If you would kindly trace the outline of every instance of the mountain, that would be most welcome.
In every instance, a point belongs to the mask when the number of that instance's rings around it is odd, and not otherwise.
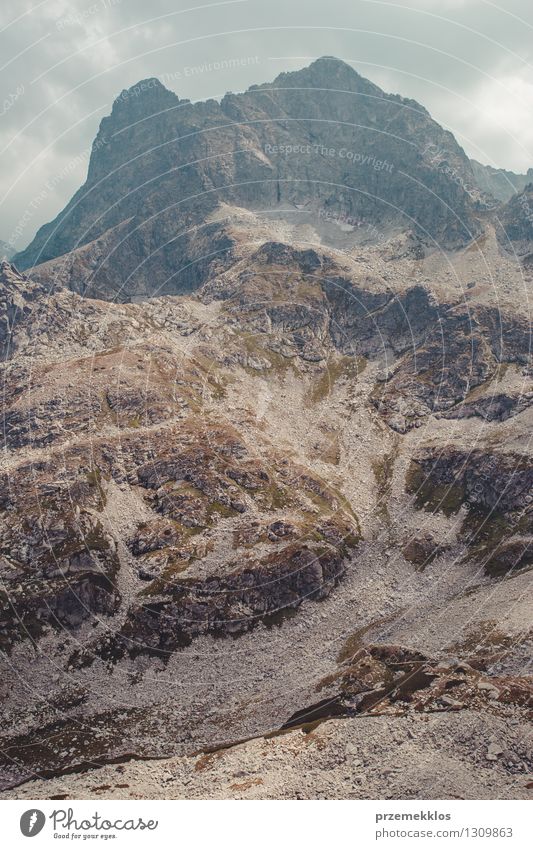
[[[521,259],[527,269],[530,269],[533,261],[533,183],[529,183],[522,192],[515,194],[499,212],[498,219],[498,233],[502,249]]]
[[[56,222],[44,227],[28,250],[0,266],[0,338],[4,445],[0,460],[0,690],[4,719],[0,739],[0,780],[7,796],[96,798],[104,785],[115,795],[307,798],[527,798],[530,757],[522,734],[532,699],[529,576],[533,560],[531,302],[531,186],[498,207],[474,186],[472,167],[459,146],[417,104],[384,94],[342,62],[325,57],[308,68],[216,103],[188,104],[151,79],[118,97],[95,142],[87,181]]]
[[[503,169],[498,169],[487,165],[483,165],[475,160],[471,160],[472,170],[477,184],[482,191],[492,196],[496,199],[503,202],[507,202],[516,194],[524,190],[527,184],[533,182],[533,168],[530,168],[526,174],[519,174]]]
[[[412,231],[430,248],[465,244],[482,231],[474,210],[482,201],[469,160],[450,133],[443,130],[419,104],[387,94],[340,61],[326,56],[302,71],[280,74],[272,83],[250,88],[247,92],[195,104],[180,99],[154,79],[144,80],[117,97],[111,115],[103,120],[93,146],[86,183],[53,222],[41,228],[30,246],[13,258],[21,270],[75,251],[74,268],[69,259],[52,267],[64,283],[79,291],[120,298],[189,291],[226,263],[232,244],[218,226],[212,233],[208,222],[222,202],[246,208],[277,211],[304,207],[315,220],[323,213],[376,232]]]
[[[0,612],[0,637],[6,658],[1,770],[3,786],[125,757],[179,756],[187,773],[196,769],[191,753],[330,716],[380,719],[366,771],[374,795],[400,792],[377,751],[392,735],[406,741],[406,758],[415,765],[427,727],[450,740],[451,771],[413,786],[420,797],[457,793],[456,765],[466,762],[460,791],[522,797],[521,749],[510,716],[522,722],[532,686],[523,669],[528,637],[527,571],[531,563],[533,466],[529,438],[533,400],[527,294],[506,274],[498,291],[482,282],[464,292],[454,279],[484,280],[487,253],[497,255],[497,237],[483,250],[468,248],[451,258],[417,258],[402,242],[359,248],[357,254],[273,239],[278,224],[243,210],[228,210],[234,222],[234,264],[192,293],[124,305],[84,298],[64,287],[41,285],[4,264],[0,284],[0,301],[6,311],[2,326],[5,445],[2,474],[0,565],[5,594]],[[332,759],[337,794],[357,797],[366,787],[343,789],[338,746],[363,746],[357,726],[343,725],[330,741],[327,721],[319,736]],[[479,727],[512,754],[495,781],[492,762],[479,764]],[[272,743],[279,770],[287,770],[297,738],[288,750]],[[320,792],[318,775],[305,785],[310,796]],[[399,710],[409,716],[409,743],[405,725],[394,716]],[[28,784],[28,793],[46,793],[48,785]],[[187,792],[206,792],[199,776]],[[87,794],[101,779],[88,777]],[[54,743],[40,746],[43,730]]]

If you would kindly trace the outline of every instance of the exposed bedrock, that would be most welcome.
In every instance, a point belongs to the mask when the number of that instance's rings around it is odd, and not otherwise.
[[[484,450],[463,451],[449,445],[436,449],[429,448],[419,451],[412,460],[406,482],[407,491],[415,495],[415,504],[421,509],[445,513],[449,516],[455,515],[463,508],[460,530],[460,537],[465,547],[465,556],[479,561],[490,575],[510,574],[519,569],[529,566],[533,561],[533,463],[529,455],[515,452],[491,452]]]

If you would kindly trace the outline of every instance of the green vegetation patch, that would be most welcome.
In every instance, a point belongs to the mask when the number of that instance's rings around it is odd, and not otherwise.
[[[415,494],[415,504],[417,508],[432,512],[437,511],[443,512],[448,517],[457,513],[465,501],[466,492],[463,486],[457,483],[435,484],[429,475],[426,475],[419,464],[413,461],[408,470],[406,478],[406,491]]]
[[[98,492],[99,503],[96,509],[103,510],[107,502],[107,497],[102,485],[102,475],[101,470],[95,466],[85,474],[90,486],[96,488]]]
[[[363,357],[357,357],[343,356],[338,359],[328,361],[322,373],[311,389],[308,398],[311,403],[318,403],[322,401],[330,395],[337,381],[342,378],[348,380],[356,380],[366,367],[368,361]]]

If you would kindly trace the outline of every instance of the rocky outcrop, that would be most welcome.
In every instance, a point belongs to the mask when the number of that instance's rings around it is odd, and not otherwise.
[[[89,469],[77,475],[72,469],[71,480],[54,480],[49,466],[43,463],[40,469],[23,466],[14,474],[3,476],[1,506],[3,521],[0,537],[0,565],[2,576],[2,588],[0,611],[0,642],[2,650],[10,651],[14,643],[26,639],[37,641],[50,629],[76,628],[97,613],[113,614],[117,610],[119,595],[115,582],[118,566],[115,540],[105,528],[102,514],[105,498],[97,471]]]
[[[437,448],[427,448],[417,453],[413,460],[406,479],[406,490],[415,496],[415,503],[420,509],[442,512],[449,516],[457,514],[462,507],[464,511],[459,533],[464,546],[465,560],[475,559],[481,562],[490,575],[499,576],[512,573],[529,565],[533,560],[532,548],[533,540],[533,463],[529,455],[511,452],[482,450],[462,451],[450,445]]]
[[[413,468],[408,480],[408,491],[417,492],[417,500],[437,505],[439,488],[448,488],[459,506],[465,504],[488,511],[496,510],[507,513],[517,510],[526,510],[533,484],[533,465],[528,454],[501,451],[493,452],[476,448],[468,452],[459,450],[451,446],[440,446],[438,450],[428,448],[417,453],[413,460]]]
[[[41,286],[31,282],[12,265],[6,261],[2,261],[0,265],[0,361],[10,358],[17,351],[19,335],[25,342],[27,338],[24,327],[35,317],[35,302],[42,297],[45,291]]]
[[[522,412],[533,404],[533,391],[527,391],[523,392],[519,390],[514,392],[500,392],[496,391],[477,398],[466,396],[464,401],[456,408],[441,414],[443,418],[457,419],[477,417],[489,422],[493,421],[502,422],[509,418]]]
[[[371,284],[366,288],[355,286],[347,280],[328,277],[325,282],[325,288],[331,307],[331,328],[332,338],[341,350],[373,358],[378,358],[385,362],[421,344],[431,332],[434,323],[438,317],[438,306],[426,288],[414,285],[400,294],[385,292],[373,294]]]
[[[131,608],[119,635],[107,638],[75,655],[70,661],[75,665],[87,666],[96,657],[116,660],[125,654],[135,657],[144,654],[167,660],[174,651],[189,644],[196,637],[208,634],[219,637],[237,636],[249,630],[259,623],[281,623],[284,616],[296,609],[305,601],[323,599],[333,590],[345,571],[345,558],[357,543],[354,536],[344,539],[339,549],[324,542],[320,548],[292,544],[258,562],[239,569],[224,578],[210,578],[202,581],[182,579],[162,586],[160,594],[153,590],[141,605]]]
[[[426,338],[417,344],[416,335],[412,336],[411,350],[375,390],[374,403],[392,428],[402,433],[419,424],[424,417],[431,413],[437,413],[447,418],[463,418],[475,415],[488,420],[503,420],[527,408],[531,403],[532,397],[528,370],[530,366],[531,333],[529,324],[498,310],[441,305],[432,315],[427,315]],[[498,392],[498,379],[511,362],[523,368],[522,377],[510,392]],[[411,326],[406,312],[406,323]]]
[[[49,446],[50,456],[36,464],[19,464],[4,476],[0,509],[5,519],[0,539],[5,591],[1,627],[7,649],[18,639],[39,639],[48,626],[75,628],[96,612],[114,613],[121,597],[118,589],[119,545],[127,545],[140,584],[126,615],[123,644],[130,638],[150,652],[159,646],[165,655],[203,633],[231,634],[243,632],[267,616],[328,594],[342,576],[348,554],[355,549],[360,538],[356,520],[312,472],[276,458],[274,450],[270,467],[252,458],[238,430],[211,420],[205,413],[201,428],[193,417],[162,422],[155,412],[167,418],[175,412],[171,406],[157,408],[158,392],[166,391],[165,383],[155,380],[148,400],[129,373],[126,410],[123,403],[127,367],[121,374],[123,388],[119,406],[125,416],[119,423],[125,435],[90,437],[102,411],[101,403],[92,419],[93,408],[68,405],[69,433],[78,435],[75,448],[63,447],[65,428],[39,430],[40,438],[29,443],[34,447]],[[116,487],[131,490],[142,518],[129,536],[118,534],[109,513],[109,500]],[[13,417],[7,419],[9,448],[28,445]],[[150,416],[141,416],[145,403],[160,428],[154,443],[150,433]],[[256,553],[246,549],[246,528],[255,528]],[[100,389],[115,416],[112,392],[105,378]],[[61,472],[55,470],[57,448],[62,456]],[[235,543],[229,549],[225,541],[228,533]],[[93,387],[93,399],[98,399],[97,382]]]
[[[353,655],[342,661],[336,675],[321,683],[320,689],[335,686],[338,692],[337,701],[338,715],[352,716],[357,714],[368,713],[374,716],[416,712],[430,713],[436,711],[459,711],[488,704],[512,704],[525,709],[527,715],[533,707],[533,689],[529,677],[484,676],[486,667],[474,657],[450,663],[425,656],[404,646],[380,644],[364,645]],[[312,721],[309,709],[301,712]]]
[[[525,266],[530,267],[533,260],[533,251],[532,247],[533,237],[533,183],[529,182],[520,193],[512,197],[499,213],[498,218],[498,237],[504,251],[520,256]]]
[[[323,251],[299,250],[283,243],[267,242],[244,262],[237,265],[231,272],[202,287],[199,294],[205,301],[215,298],[229,301],[228,311],[248,332],[269,334],[271,345],[273,334],[281,334],[286,344],[290,339],[292,353],[310,361],[324,359],[324,342],[328,341],[343,354],[354,357],[359,356],[386,361],[420,345],[434,333],[434,328],[439,318],[439,306],[427,288],[416,284],[398,294],[384,288],[382,280],[354,281],[349,272]],[[322,353],[319,357],[310,356],[314,352]]]
[[[443,545],[435,538],[433,534],[427,532],[425,533],[416,535],[407,539],[402,548],[402,553],[405,559],[419,567],[424,567],[430,564],[435,557],[447,550],[449,546]]]

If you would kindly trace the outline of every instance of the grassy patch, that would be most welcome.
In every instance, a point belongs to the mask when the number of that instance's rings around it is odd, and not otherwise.
[[[372,461],[371,466],[377,486],[377,512],[386,523],[390,524],[390,517],[387,504],[391,491],[392,480],[395,456],[394,449],[392,452]]]
[[[252,375],[263,375],[267,373],[283,374],[290,369],[294,367],[294,361],[296,358],[285,357],[281,354],[270,349],[262,345],[257,337],[240,331],[238,335],[245,351],[248,355],[267,360],[270,364],[270,368],[263,370],[259,370],[246,366],[244,367],[247,372]],[[265,333],[265,341],[269,338]]]
[[[415,504],[417,508],[429,511],[439,511],[450,517],[458,512],[465,500],[465,492],[464,487],[456,483],[434,484],[431,479],[416,462],[412,462],[408,470],[406,478],[406,491],[415,495]]]
[[[528,538],[513,542],[511,538],[520,533],[529,533],[529,524],[527,516],[523,516],[517,521],[513,522],[508,514],[484,511],[480,509],[471,509],[463,521],[461,531],[466,537],[469,544],[469,553],[466,559],[473,557],[483,562],[488,573],[496,577],[506,574],[510,569],[514,572],[531,565],[533,558],[533,547],[528,544]]]
[[[367,362],[364,357],[355,357],[343,356],[338,359],[330,360],[324,369],[322,373],[309,392],[308,399],[311,403],[319,403],[330,395],[337,381],[342,378],[349,380],[355,380],[365,369]]]
[[[206,518],[210,521],[216,514],[223,518],[227,518],[232,517],[238,515],[238,511],[235,510],[231,507],[216,501],[209,505],[206,512]]]
[[[270,503],[270,509],[275,510],[281,509],[290,505],[291,501],[290,497],[286,491],[275,484],[271,484],[267,489],[267,493]]]
[[[209,357],[201,352],[195,351],[193,358],[194,365],[200,370],[204,383],[209,389],[214,400],[221,400],[225,398],[227,393],[227,386],[231,380],[230,376],[223,373],[221,365],[216,359]]]
[[[486,620],[467,633],[463,638],[451,644],[447,650],[472,662],[474,659],[476,668],[483,668],[509,653],[512,648],[518,646],[530,636],[527,630],[518,636],[505,634],[498,629],[498,624],[494,621]]]
[[[100,469],[96,466],[86,473],[87,480],[90,486],[96,488],[98,492],[99,503],[96,509],[103,510],[107,502],[107,498],[102,485],[102,474]]]

